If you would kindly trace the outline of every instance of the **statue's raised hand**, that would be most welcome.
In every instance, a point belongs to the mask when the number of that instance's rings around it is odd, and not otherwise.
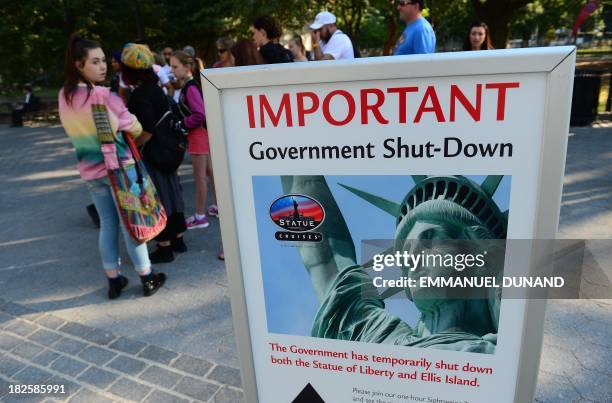
[[[322,242],[304,244],[299,247],[301,257],[304,264],[309,273],[319,301],[322,301],[339,270],[348,266],[356,264],[355,250],[354,245],[345,221],[333,196],[323,176],[281,176],[283,191],[287,194],[301,194],[317,200],[323,207],[325,211],[325,219],[322,225],[315,230],[322,233],[323,237]]]

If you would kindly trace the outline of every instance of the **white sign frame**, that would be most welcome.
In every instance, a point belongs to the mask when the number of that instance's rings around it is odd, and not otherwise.
[[[366,58],[362,59],[243,67],[202,70],[202,81],[218,202],[221,207],[221,230],[225,254],[235,333],[241,362],[242,384],[247,402],[259,403],[241,260],[236,217],[237,201],[233,198],[224,117],[229,111],[222,110],[223,91],[229,89],[299,84],[330,83],[411,78],[421,78],[526,73],[546,73],[546,98],[542,120],[542,152],[536,180],[541,191],[537,197],[532,233],[534,239],[550,239],[556,236],[558,225],[567,142],[576,53],[575,46],[474,52],[462,52],[407,56]],[[514,402],[524,402],[533,400],[537,378],[545,309],[545,301],[531,300],[524,303],[525,315],[514,397]]]

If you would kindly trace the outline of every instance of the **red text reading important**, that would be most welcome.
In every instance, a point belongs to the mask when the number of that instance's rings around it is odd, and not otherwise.
[[[495,114],[490,118],[499,121],[504,121],[506,117],[506,102],[509,91],[520,87],[520,82],[490,82],[477,84],[471,88],[463,88],[454,84],[450,85],[448,97],[441,99],[435,86],[419,87],[415,86],[391,87],[384,90],[377,88],[362,88],[357,96],[347,90],[333,90],[322,96],[310,91],[291,93],[283,93],[279,101],[272,103],[266,94],[246,95],[246,104],[250,128],[307,126],[309,115],[319,114],[324,121],[333,126],[344,126],[354,122],[364,125],[373,124],[386,125],[390,123],[405,124],[409,122],[419,124],[425,116],[430,116],[439,123],[455,122],[458,115],[463,115],[475,122],[479,122],[483,116],[483,93]],[[381,109],[390,98],[395,98],[399,107],[392,115],[385,116]]]

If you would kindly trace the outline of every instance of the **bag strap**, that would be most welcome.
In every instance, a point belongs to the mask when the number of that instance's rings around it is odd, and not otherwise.
[[[92,104],[92,112],[95,125],[98,137],[101,144],[111,144],[115,143],[116,139],[113,133],[111,125],[109,121],[107,112],[106,105],[102,104]]]
[[[161,122],[163,122],[168,115],[172,114],[171,110],[168,110],[157,122],[155,125],[156,129],[158,127]]]
[[[116,143],[117,139],[114,134],[108,116],[107,108],[105,104],[92,104],[92,111],[94,122],[99,140],[101,145],[101,149],[107,170],[112,171],[123,167],[117,152]],[[142,188],[143,182],[143,176],[139,164],[141,157],[139,152],[131,136],[128,134],[123,136],[131,152],[133,157],[136,162],[135,166],[137,175],[137,182]]]

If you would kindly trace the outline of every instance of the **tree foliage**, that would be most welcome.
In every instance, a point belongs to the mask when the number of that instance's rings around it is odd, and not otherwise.
[[[61,82],[64,47],[70,33],[77,32],[100,41],[107,53],[120,48],[128,41],[144,40],[157,50],[164,46],[182,47],[188,44],[194,46],[200,56],[211,62],[215,59],[215,41],[219,36],[249,37],[248,29],[256,15],[270,14],[277,18],[287,32],[303,32],[319,11],[330,10],[338,17],[338,25],[367,55],[388,54],[405,25],[398,18],[395,0],[180,0],[100,0],[93,2],[86,0],[6,0],[0,10],[0,56],[3,62],[0,68],[0,87],[5,89],[15,84],[42,80],[51,85],[57,85]],[[439,48],[445,50],[456,49],[467,33],[467,28],[472,20],[481,19],[490,26],[494,45],[499,48],[505,47],[510,34],[526,40],[536,32],[543,43],[550,39],[556,28],[570,28],[584,0],[426,0],[426,14],[436,31]]]

